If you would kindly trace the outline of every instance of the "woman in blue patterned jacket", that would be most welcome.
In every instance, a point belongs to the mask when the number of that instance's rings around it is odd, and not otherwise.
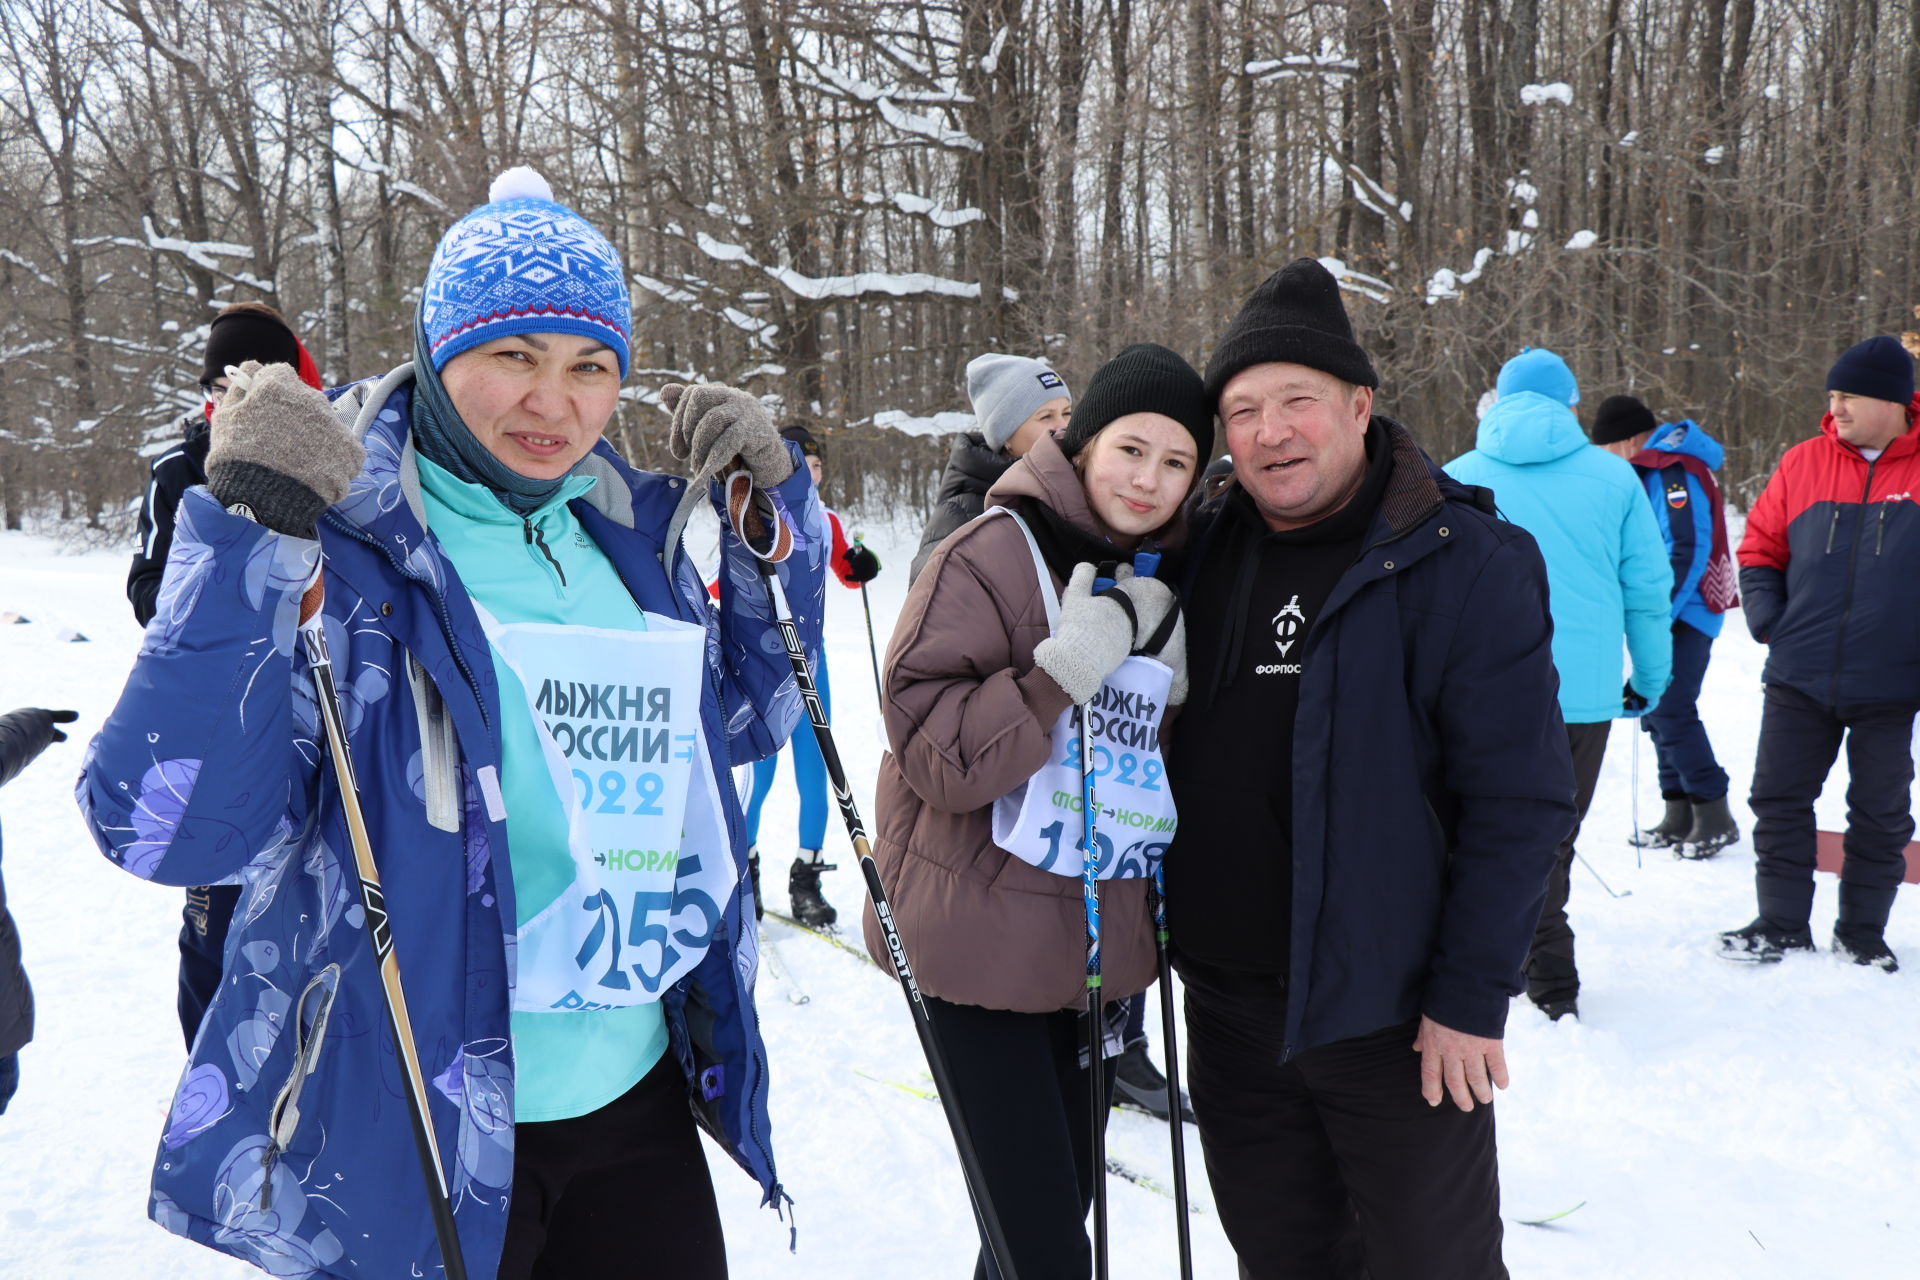
[[[302,598],[322,568],[322,618],[462,1253],[472,1278],[633,1274],[724,1277],[724,1244],[695,1122],[760,1183],[765,1204],[784,1200],[770,1149],[765,1056],[752,1006],[756,958],[741,816],[728,768],[776,751],[802,713],[753,553],[729,532],[717,612],[680,545],[676,516],[687,480],[634,471],[601,439],[628,368],[630,308],[618,253],[528,170],[513,170],[442,238],[425,282],[411,363],[327,400],[274,367],[243,366],[214,421],[207,486],[187,492],[155,619],[119,704],[91,748],[77,796],[104,852],[134,874],[170,885],[234,882],[242,887],[219,993],[196,1039],[160,1144],[150,1214],[171,1230],[285,1277],[434,1275],[440,1260],[336,782],[297,630]],[[751,470],[761,511],[791,527],[797,551],[776,568],[806,644],[818,649],[825,550],[815,490],[757,402],[739,391],[668,388],[675,454]]]

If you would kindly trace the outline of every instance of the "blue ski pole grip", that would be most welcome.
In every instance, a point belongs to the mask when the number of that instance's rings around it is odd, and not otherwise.
[[[1142,551],[1135,554],[1133,561],[1134,575],[1141,577],[1156,577],[1161,561],[1161,553],[1157,551]]]

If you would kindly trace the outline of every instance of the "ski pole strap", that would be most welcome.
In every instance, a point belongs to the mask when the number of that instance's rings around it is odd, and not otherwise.
[[[756,494],[751,472],[741,467],[730,472],[723,481],[728,522],[738,538],[759,559],[768,563],[780,563],[791,554],[794,544],[792,529],[770,497],[763,492]]]

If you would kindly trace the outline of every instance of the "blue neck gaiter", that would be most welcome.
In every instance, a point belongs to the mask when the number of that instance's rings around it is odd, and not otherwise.
[[[459,479],[487,487],[505,506],[524,517],[532,513],[554,494],[567,477],[545,480],[520,475],[497,460],[468,428],[453,405],[426,348],[424,330],[417,318],[415,322],[414,362],[415,384],[410,413],[413,438],[418,452]]]

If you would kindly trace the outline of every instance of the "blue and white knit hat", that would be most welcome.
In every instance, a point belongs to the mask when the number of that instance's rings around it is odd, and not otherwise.
[[[436,372],[461,351],[515,333],[561,332],[595,338],[616,352],[622,377],[628,372],[631,304],[619,253],[576,212],[554,201],[550,186],[533,169],[517,166],[501,174],[490,186],[489,201],[455,223],[441,238],[426,276],[420,312],[427,349]]]

